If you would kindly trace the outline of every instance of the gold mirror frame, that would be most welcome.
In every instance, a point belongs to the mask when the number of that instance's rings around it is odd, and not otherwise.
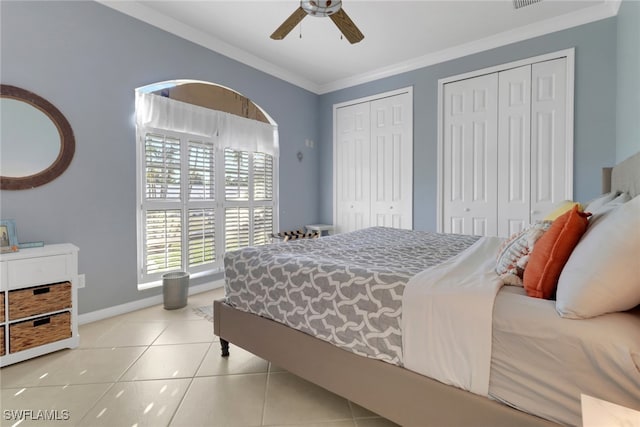
[[[75,152],[75,140],[72,128],[67,120],[64,116],[53,104],[41,97],[29,91],[14,86],[1,84],[0,87],[0,97],[13,99],[25,102],[43,112],[53,123],[57,128],[60,138],[60,150],[58,155],[51,165],[39,172],[28,176],[18,177],[12,177],[0,176],[0,189],[5,190],[18,190],[34,188],[43,185],[52,181],[62,174],[70,164]]]

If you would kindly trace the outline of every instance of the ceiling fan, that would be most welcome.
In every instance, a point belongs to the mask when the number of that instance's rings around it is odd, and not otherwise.
[[[310,15],[316,17],[325,17],[329,16],[347,40],[352,44],[360,42],[364,36],[349,17],[342,7],[342,0],[302,0],[299,7],[278,27],[271,36],[272,40],[282,40],[295,26],[299,24],[306,15]]]

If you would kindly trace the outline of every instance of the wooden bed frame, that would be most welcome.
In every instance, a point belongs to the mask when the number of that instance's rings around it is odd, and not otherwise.
[[[556,424],[492,400],[437,381],[395,365],[357,355],[274,321],[235,309],[220,300],[214,302],[214,332],[220,339],[223,356],[229,356],[229,343],[236,345],[281,367],[296,375],[322,387],[403,426],[523,426],[550,426]],[[640,194],[640,152],[613,168],[604,168],[603,173],[603,192],[614,191],[627,191],[633,196]]]

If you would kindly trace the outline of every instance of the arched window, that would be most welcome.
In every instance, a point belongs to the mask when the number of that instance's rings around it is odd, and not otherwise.
[[[277,193],[278,137],[277,127],[265,112],[248,99],[230,89],[204,82],[172,81],[146,86],[136,90],[138,233],[139,289],[156,285],[162,274],[182,269],[196,275],[220,271],[223,252],[243,247],[269,243],[272,232],[276,231],[278,198]]]

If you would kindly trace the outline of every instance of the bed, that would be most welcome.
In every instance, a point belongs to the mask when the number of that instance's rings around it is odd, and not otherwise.
[[[483,238],[373,228],[360,233],[246,249],[225,255],[226,299],[214,302],[214,333],[220,337],[223,356],[229,356],[229,342],[243,348],[299,376],[402,425],[536,426],[581,423],[580,393],[587,394],[640,410],[640,307],[634,306],[600,315],[582,312],[575,305],[571,278],[590,273],[569,259],[560,277],[557,300],[530,298],[522,287],[498,285],[494,273],[488,275],[480,291],[466,278],[479,276],[469,267],[483,252],[488,260],[501,242]],[[640,152],[605,173],[603,192],[618,200],[618,193],[627,193],[635,202],[640,190]],[[602,209],[604,214],[591,217],[602,224],[583,236],[573,254],[593,254],[593,248],[582,242],[606,231],[605,223],[623,210]],[[422,281],[453,284],[456,294],[435,286],[424,295]],[[636,263],[611,280],[624,280],[624,273],[639,268]],[[631,286],[627,301],[634,301],[637,290]],[[424,247],[439,247],[436,253],[420,251]],[[441,325],[427,330],[415,325]],[[579,303],[592,309],[593,300]],[[376,250],[381,247],[388,251],[381,257]],[[478,263],[485,269],[493,259]],[[316,305],[321,300],[330,301],[329,306]],[[488,300],[484,305],[475,303],[480,299]],[[462,372],[448,373],[459,366]]]

